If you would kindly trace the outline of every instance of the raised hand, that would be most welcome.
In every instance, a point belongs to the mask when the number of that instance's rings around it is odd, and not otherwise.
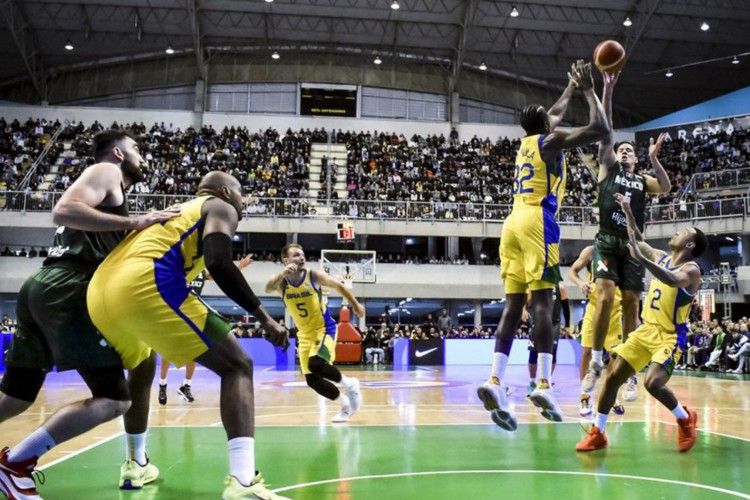
[[[241,270],[247,267],[253,263],[253,258],[254,254],[250,253],[249,253],[239,261],[237,267]]]
[[[656,141],[652,138],[650,138],[649,152],[649,157],[657,157],[666,138],[666,133],[660,133]]]
[[[616,72],[603,72],[602,75],[604,83],[605,88],[611,90],[614,88],[617,81],[621,73],[620,70]]]

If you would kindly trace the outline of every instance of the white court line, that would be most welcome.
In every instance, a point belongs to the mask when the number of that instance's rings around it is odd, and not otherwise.
[[[124,435],[124,431],[118,431],[118,432],[106,438],[102,438],[99,442],[91,444],[80,449],[75,451],[69,452],[67,456],[62,457],[52,461],[37,468],[39,470],[44,470],[52,466],[67,460],[117,438]]]
[[[401,473],[360,476],[324,480],[305,483],[274,489],[273,491],[277,493],[314,486],[348,481],[395,478],[401,477],[467,474],[539,474],[562,475],[577,475],[582,476],[637,480],[692,487],[721,493],[746,499],[750,499],[750,495],[718,487],[696,483],[652,477],[621,474],[598,473],[569,471],[525,470],[457,470],[455,471],[437,471]]]
[[[407,428],[441,426],[479,426],[492,428],[497,427],[495,424],[484,422],[470,422],[418,423],[390,423],[368,424],[351,422],[341,425],[325,421],[315,424],[297,424],[293,423],[285,424],[260,424],[256,423],[256,428],[282,428],[299,427],[303,428],[316,427],[335,427],[333,428],[350,427],[364,428],[371,427],[403,427]],[[210,424],[188,425],[190,426],[169,424],[150,426],[156,428],[212,428],[222,426],[222,421]],[[518,426],[527,425],[562,425],[566,424],[573,425],[580,425],[579,420],[571,419],[561,422],[555,422],[546,420],[534,422],[519,422]],[[628,421],[609,421],[608,424],[639,423],[646,423],[653,422],[653,420],[630,420]]]

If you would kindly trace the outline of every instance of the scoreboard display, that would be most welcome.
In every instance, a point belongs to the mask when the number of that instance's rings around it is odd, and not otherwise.
[[[355,86],[339,86],[333,87],[317,86],[307,86],[303,84],[300,93],[300,111],[301,115],[312,116],[326,116],[357,117],[357,90]]]

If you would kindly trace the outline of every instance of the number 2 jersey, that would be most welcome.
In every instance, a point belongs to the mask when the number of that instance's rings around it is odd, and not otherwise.
[[[677,288],[669,286],[655,278],[652,278],[643,312],[643,322],[656,326],[661,332],[678,334],[678,346],[684,346],[689,328],[688,323],[690,312],[695,294],[690,292],[684,288]],[[665,254],[656,264],[673,272],[689,266],[699,266],[695,261],[689,261],[677,266],[671,266],[671,257]]]

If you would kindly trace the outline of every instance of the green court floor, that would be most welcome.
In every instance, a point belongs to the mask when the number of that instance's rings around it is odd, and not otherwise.
[[[521,424],[517,432],[509,434],[492,425],[420,426],[262,427],[257,429],[257,464],[274,490],[296,499],[326,499],[349,500],[454,498],[462,500],[510,498],[599,499],[689,499],[750,498],[750,442],[703,432],[691,453],[678,454],[675,444],[676,427],[657,422],[614,424],[608,430],[610,449],[588,454],[577,454],[573,448],[583,433],[577,424]],[[123,437],[107,441],[44,470],[46,481],[39,491],[45,499],[219,499],[228,465],[224,430],[217,427],[167,427],[150,429],[149,452],[152,462],[162,470],[160,480],[140,491],[119,491],[116,484],[124,452]]]

